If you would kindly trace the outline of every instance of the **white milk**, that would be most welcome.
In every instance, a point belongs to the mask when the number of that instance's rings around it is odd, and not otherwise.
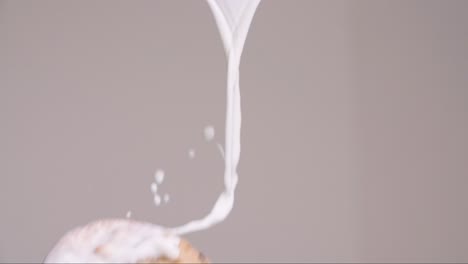
[[[229,215],[234,203],[234,193],[238,180],[237,169],[240,154],[241,110],[239,84],[239,63],[244,44],[251,21],[260,0],[208,0],[223,40],[226,55],[228,60],[225,150],[218,144],[219,149],[225,160],[225,190],[221,193],[212,210],[205,218],[190,222],[183,226],[171,229],[162,228],[152,224],[136,222],[129,220],[112,220],[95,222],[70,232],[61,239],[49,254],[45,261],[47,263],[63,263],[67,262],[78,263],[88,262],[99,263],[134,263],[138,260],[150,258],[166,257],[170,259],[176,259],[179,255],[179,235],[206,229],[222,221]],[[161,184],[164,179],[164,171],[158,169],[154,175],[155,183],[151,185],[151,190],[154,195],[154,203],[158,206],[161,202],[161,198],[157,193],[157,184]],[[208,142],[214,138],[214,128],[208,126],[205,130],[205,138]],[[162,199],[168,203],[169,195],[164,195]],[[131,217],[131,212],[127,214],[127,218]]]
[[[172,230],[176,234],[181,235],[206,229],[224,220],[229,214],[233,206],[235,189],[238,181],[237,166],[239,161],[240,155],[241,119],[241,108],[239,84],[239,70],[240,60],[246,37],[253,17],[260,0],[208,0],[209,5],[214,15],[220,33],[223,41],[225,51],[228,61],[227,84],[227,98],[226,117],[225,140],[225,152],[218,146],[225,160],[225,170],[224,174],[225,186],[225,190],[222,192],[211,211],[207,216],[202,219],[193,221]],[[205,140],[211,140],[214,136],[214,129],[208,126],[205,130]]]
[[[155,180],[155,182],[158,184],[162,184],[162,183],[164,180],[165,176],[165,172],[163,170],[159,169],[155,172],[154,176]]]
[[[213,140],[213,139],[215,135],[215,130],[213,126],[206,126],[204,130],[204,136],[206,141],[210,141]]]
[[[169,234],[165,228],[159,227],[149,223],[136,222],[129,220],[102,220],[73,230],[64,236],[46,258],[45,263],[135,263],[140,260],[165,256],[170,259],[176,259],[179,255],[179,247],[180,239],[176,236]]]
[[[195,151],[196,150],[192,148],[188,150],[188,155],[189,159],[194,159],[196,154]]]

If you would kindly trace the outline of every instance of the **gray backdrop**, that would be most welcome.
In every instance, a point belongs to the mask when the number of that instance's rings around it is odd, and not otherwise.
[[[207,231],[189,235],[189,240],[214,261],[289,261],[330,262],[369,261],[468,262],[468,1],[268,1],[261,2],[246,44],[241,67],[241,87],[243,111],[242,149],[238,194],[234,210],[225,222]],[[201,1],[0,1],[0,261],[41,261],[60,236],[71,228],[99,218],[122,217],[131,209],[135,218],[173,227],[206,215],[222,189],[223,164],[214,142],[208,143],[203,140],[203,126],[213,124],[217,130],[215,142],[224,142],[224,128],[226,63],[220,38],[208,5]],[[150,186],[155,168],[163,168],[167,175],[161,191],[171,194],[171,202],[159,208],[153,207]],[[190,147],[196,148],[196,158],[190,161],[186,153]]]

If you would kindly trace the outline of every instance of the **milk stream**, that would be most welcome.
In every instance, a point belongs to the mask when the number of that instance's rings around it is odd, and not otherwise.
[[[225,150],[219,147],[221,152],[224,157],[225,165],[224,179],[225,189],[220,195],[210,213],[202,219],[192,221],[182,226],[172,229],[173,233],[181,235],[206,229],[224,220],[230,213],[234,204],[235,189],[238,181],[237,166],[239,161],[240,155],[241,119],[241,108],[239,82],[239,73],[240,59],[248,31],[255,12],[261,0],[207,0],[212,11],[222,38],[228,63],[227,80],[227,96],[225,138]],[[205,138],[210,141],[214,136],[214,129],[208,126],[205,130]]]

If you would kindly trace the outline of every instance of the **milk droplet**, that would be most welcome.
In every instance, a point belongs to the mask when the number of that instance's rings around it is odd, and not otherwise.
[[[159,206],[161,203],[161,197],[159,195],[155,195],[154,198],[154,202],[156,206]]]
[[[220,153],[223,159],[225,158],[224,155],[225,157],[224,150],[223,146],[219,143],[217,143],[217,146]]]
[[[170,198],[169,194],[164,194],[163,199],[165,203],[168,203],[170,199]]]
[[[156,194],[157,192],[157,184],[156,183],[152,183],[151,185],[151,189],[152,193]]]
[[[129,210],[126,214],[126,218],[130,218],[132,216],[132,212],[130,211]]]
[[[213,126],[206,126],[204,129],[204,136],[206,141],[210,141],[214,138],[215,134],[215,130]]]
[[[189,149],[188,154],[188,155],[190,159],[194,159],[195,155],[195,150],[193,149]]]
[[[154,176],[156,181],[156,183],[161,184],[163,182],[165,175],[164,171],[159,169],[159,170],[156,171]]]

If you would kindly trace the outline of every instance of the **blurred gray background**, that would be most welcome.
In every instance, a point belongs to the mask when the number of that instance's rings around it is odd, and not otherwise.
[[[267,0],[259,6],[244,51],[241,68],[241,86],[243,113],[242,148],[239,183],[235,208],[226,221],[210,230],[189,235],[188,239],[215,262],[400,262],[468,262],[468,1],[283,1]],[[223,187],[223,163],[214,143],[224,141],[226,63],[221,40],[208,5],[202,1],[0,1],[0,262],[41,262],[57,240],[69,229],[100,218],[123,217],[128,210],[133,211],[133,218],[169,226],[176,226],[203,216],[209,211]],[[168,204],[155,209],[149,187],[157,167],[166,170],[166,180],[160,189],[172,197]],[[202,129],[210,123],[216,128],[215,142],[204,142]],[[196,149],[196,158],[190,161],[187,152],[190,147]]]

